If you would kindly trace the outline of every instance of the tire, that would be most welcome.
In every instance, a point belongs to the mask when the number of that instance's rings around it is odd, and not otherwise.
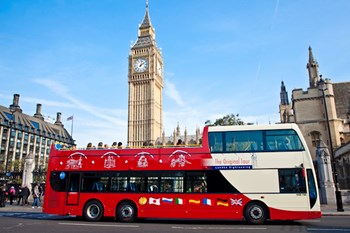
[[[245,206],[244,216],[247,221],[252,224],[264,224],[267,218],[267,214],[268,214],[266,207],[262,204],[257,202],[251,202],[253,203],[248,203],[246,207]]]
[[[137,216],[137,208],[133,202],[125,201],[121,203],[120,203],[117,208],[117,217],[120,222],[133,222],[136,220]]]
[[[103,213],[104,211],[101,203],[97,201],[91,200],[93,201],[89,201],[84,207],[84,210],[83,214],[84,218],[88,221],[98,221],[103,217]]]

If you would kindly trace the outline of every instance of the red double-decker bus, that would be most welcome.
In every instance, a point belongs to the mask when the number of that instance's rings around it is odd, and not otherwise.
[[[90,221],[98,221],[103,217],[113,217],[123,222],[132,222],[140,218],[208,219],[217,219],[246,220],[251,223],[261,224],[268,220],[289,220],[321,218],[319,197],[313,164],[305,142],[296,124],[280,124],[264,126],[209,126],[204,127],[201,147],[186,147],[123,149],[59,150],[52,146],[48,166],[43,212],[51,214],[81,216]]]

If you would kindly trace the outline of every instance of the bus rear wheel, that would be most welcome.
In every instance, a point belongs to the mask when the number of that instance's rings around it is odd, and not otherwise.
[[[247,221],[252,224],[262,224],[266,221],[267,217],[267,211],[266,207],[262,204],[257,202],[251,202],[253,203],[248,203],[246,207],[245,206],[244,216]]]
[[[137,209],[134,203],[133,202],[125,201],[121,203],[120,203],[117,208],[117,216],[119,221],[124,222],[133,222],[136,220],[137,216]]]
[[[101,203],[97,201],[93,200],[91,201],[90,201],[84,206],[84,210],[83,214],[85,219],[88,221],[98,221],[102,218],[103,214],[103,208]]]

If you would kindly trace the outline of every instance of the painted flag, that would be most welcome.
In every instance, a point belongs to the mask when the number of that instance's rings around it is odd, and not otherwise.
[[[150,196],[149,201],[150,206],[151,204],[156,205],[160,205],[160,198],[153,198],[151,197]]]
[[[200,204],[200,200],[196,200],[191,199],[190,198],[189,203],[197,204]]]
[[[175,204],[179,205],[183,205],[183,199],[181,198],[175,198]]]
[[[228,201],[228,199],[223,199],[217,198],[217,206],[221,205],[222,206],[229,206]]]
[[[73,120],[73,115],[69,117],[68,116],[67,121]]]
[[[204,198],[203,200],[203,204],[206,205],[210,205],[211,207],[212,204],[211,199]]]
[[[236,199],[230,198],[231,204],[232,205],[237,205],[242,206],[242,198],[238,199]]]
[[[173,203],[173,198],[164,198],[163,196],[162,201],[162,202],[169,203]]]

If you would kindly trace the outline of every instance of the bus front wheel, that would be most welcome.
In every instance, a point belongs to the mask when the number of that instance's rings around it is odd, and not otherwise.
[[[246,207],[245,206],[244,216],[247,221],[252,224],[262,224],[266,221],[267,217],[267,211],[266,207],[262,204],[257,202],[251,202],[253,203],[248,203]]]
[[[103,214],[103,208],[101,203],[97,201],[93,200],[91,201],[89,201],[84,207],[84,218],[89,221],[98,221],[102,218]]]
[[[120,203],[117,208],[117,216],[119,221],[124,222],[133,222],[136,220],[137,214],[137,209],[134,203],[133,202],[125,201],[121,203]]]

